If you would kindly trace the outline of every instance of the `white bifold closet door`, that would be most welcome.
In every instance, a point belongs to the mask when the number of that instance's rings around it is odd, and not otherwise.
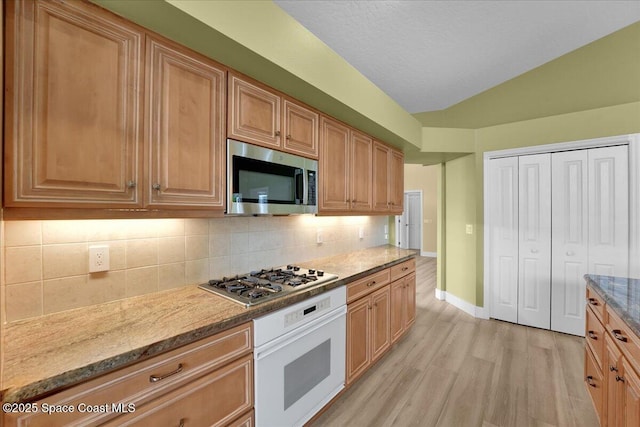
[[[518,308],[518,324],[550,329],[551,266],[551,153],[535,155],[519,156],[519,177],[518,213],[519,221]]]
[[[490,160],[489,181],[490,192],[487,196],[490,210],[490,245],[492,254],[490,258],[491,262],[490,268],[491,298],[492,317],[514,323],[518,322],[518,193],[518,157],[509,157]]]

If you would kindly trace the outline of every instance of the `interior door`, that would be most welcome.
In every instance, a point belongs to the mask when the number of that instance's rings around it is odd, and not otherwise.
[[[588,194],[587,190],[588,150],[582,150],[552,153],[552,235],[551,300],[551,330],[584,336],[586,286],[583,276],[587,273],[588,249],[588,223],[587,210]]]
[[[420,213],[420,208],[421,198],[419,193],[415,192],[406,193],[406,199],[405,206],[407,207],[404,212],[408,211],[408,220],[407,224],[408,236],[408,249],[421,249],[420,237],[421,231],[420,225],[422,220]]]
[[[518,157],[513,157],[490,160],[488,203],[490,207],[489,230],[490,246],[491,250],[490,261],[491,317],[502,320],[517,323],[518,315],[518,216]]]
[[[518,210],[519,222],[518,306],[518,324],[550,329],[550,282],[551,270],[550,266],[551,254],[551,153],[521,156],[518,160],[519,184]]]
[[[624,276],[628,276],[629,220],[628,195],[628,145],[588,149],[589,172],[588,176],[589,188],[589,240],[588,273],[593,274]]]

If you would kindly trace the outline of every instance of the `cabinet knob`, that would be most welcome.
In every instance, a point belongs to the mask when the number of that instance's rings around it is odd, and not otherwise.
[[[184,427],[185,425],[185,418],[181,418],[179,421],[179,423],[178,427]]]
[[[624,378],[618,375],[617,374],[615,378],[617,382],[623,382],[625,381]]]
[[[157,183],[155,183],[152,185],[152,189],[155,190],[159,191],[161,189],[161,185]]]
[[[279,130],[275,131],[275,136],[280,136],[281,134]]]
[[[589,338],[594,339],[592,340],[597,340],[597,337],[595,333],[593,332],[595,331],[588,331],[588,334]]]
[[[130,188],[135,188],[137,184],[135,181],[129,180],[127,183],[127,187]]]
[[[618,371],[617,367],[616,367],[612,365],[610,365],[609,368],[610,371],[613,372],[615,371],[616,372]]]
[[[291,135],[286,135],[286,139],[289,140],[292,138]]]
[[[373,282],[369,282],[367,285],[368,287],[372,286],[376,284],[376,281],[371,281]]]
[[[596,299],[594,298],[589,298],[588,300],[589,304],[596,306],[598,305],[598,303]]]
[[[596,387],[596,385],[594,381],[593,380],[593,376],[590,376],[590,375],[585,378],[587,379],[585,379],[589,386],[594,387]]]

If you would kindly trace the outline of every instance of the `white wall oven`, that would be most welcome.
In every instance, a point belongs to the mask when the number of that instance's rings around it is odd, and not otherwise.
[[[340,287],[254,320],[255,417],[257,427],[271,427],[302,426],[344,387],[345,368],[346,312],[346,287]]]

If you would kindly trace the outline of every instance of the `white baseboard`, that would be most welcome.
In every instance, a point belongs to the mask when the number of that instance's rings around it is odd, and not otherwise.
[[[457,308],[461,310],[474,317],[484,319],[489,319],[489,314],[487,308],[476,306],[452,294],[450,294],[437,288],[435,290],[435,295],[436,299],[445,301]]]
[[[426,257],[430,257],[435,258],[437,257],[437,253],[435,252],[429,252],[421,251],[420,256]]]

